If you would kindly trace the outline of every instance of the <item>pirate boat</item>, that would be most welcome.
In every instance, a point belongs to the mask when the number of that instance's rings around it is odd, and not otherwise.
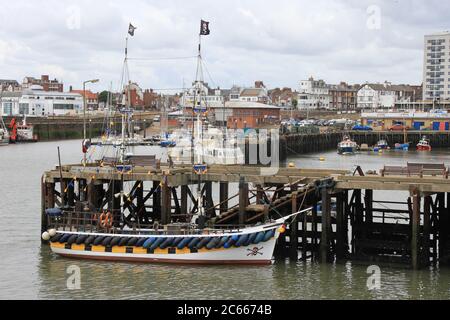
[[[120,199],[120,209],[108,211],[101,208],[93,211],[88,207],[80,208],[78,214],[64,208],[47,209],[48,230],[42,233],[43,240],[49,241],[52,252],[65,257],[84,259],[157,263],[206,264],[270,264],[279,235],[285,232],[287,222],[300,214],[306,213],[310,209],[252,226],[217,226],[209,224],[201,201],[202,177],[208,170],[208,166],[204,161],[202,153],[197,153],[192,166],[192,172],[198,178],[197,195],[197,213],[190,222],[178,223],[170,223],[161,227],[156,221],[151,227],[144,224],[130,225],[125,212],[125,200],[128,196],[123,189],[115,195]],[[125,131],[122,127],[121,154],[117,161],[102,161],[95,170],[109,170],[113,173],[131,171],[135,167],[126,153]],[[197,125],[202,126],[201,118],[206,111],[200,103],[197,114]],[[121,109],[123,126],[129,107],[129,101],[124,100],[128,104]],[[84,170],[86,163],[79,169]],[[162,180],[161,185],[167,183]]]

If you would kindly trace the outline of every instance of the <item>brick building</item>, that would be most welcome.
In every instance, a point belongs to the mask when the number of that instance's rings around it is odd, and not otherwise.
[[[249,128],[256,128],[277,123],[280,118],[280,112],[281,108],[277,106],[268,105],[256,102],[227,102],[224,109],[226,113],[225,116],[227,119],[227,127],[240,129]],[[218,118],[218,114],[222,109],[216,109],[216,119]]]
[[[329,91],[331,98],[330,108],[336,110],[343,110],[347,111],[352,110],[357,110],[358,91],[361,85],[350,85],[345,82],[341,82],[340,84],[336,85],[330,85]]]
[[[42,87],[43,91],[50,92],[62,92],[64,91],[63,84],[56,79],[52,80],[50,80],[48,75],[42,75],[40,79],[37,79],[33,77],[25,77],[22,84],[22,89],[29,89],[34,85],[38,85]]]

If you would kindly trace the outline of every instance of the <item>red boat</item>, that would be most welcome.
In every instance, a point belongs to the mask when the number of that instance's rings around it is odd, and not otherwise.
[[[417,145],[417,150],[420,151],[431,151],[431,149],[432,149],[428,139],[425,138],[427,137],[423,137],[419,142]]]

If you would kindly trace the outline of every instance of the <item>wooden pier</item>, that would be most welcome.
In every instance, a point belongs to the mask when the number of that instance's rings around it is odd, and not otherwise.
[[[45,173],[42,179],[42,231],[46,231],[48,224],[46,209],[62,207],[70,221],[81,219],[86,212],[101,212],[105,210],[113,213],[114,221],[119,221],[121,201],[126,211],[124,217],[126,224],[133,229],[157,225],[162,227],[173,222],[188,222],[198,210],[197,205],[198,193],[205,208],[207,219],[204,226],[219,228],[226,225],[244,226],[287,215],[312,206],[311,212],[297,217],[278,241],[275,255],[277,259],[316,259],[326,263],[350,259],[407,263],[416,269],[434,263],[448,264],[450,256],[450,184],[446,167],[417,165],[410,169],[388,167],[376,174],[367,175],[359,168],[353,172],[338,170],[328,170],[293,168],[281,168],[269,175],[263,174],[268,168],[253,166],[209,166],[207,174],[203,175],[200,194],[197,189],[198,177],[190,166],[172,166],[137,158],[130,171],[123,172],[104,162],[87,165],[63,165]],[[405,198],[394,202],[375,198],[374,193],[389,190],[405,192]]]

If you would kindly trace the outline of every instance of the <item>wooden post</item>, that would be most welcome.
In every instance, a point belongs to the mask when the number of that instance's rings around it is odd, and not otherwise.
[[[321,240],[320,249],[321,253],[320,255],[322,264],[328,262],[329,251],[330,233],[331,211],[331,197],[326,188],[321,189],[322,201],[322,221],[321,226],[322,224]]]
[[[55,195],[54,191],[55,187],[55,183],[51,182],[47,182],[46,185],[46,207],[49,208],[54,208],[55,206]]]
[[[247,184],[242,176],[239,183],[239,224],[240,226],[244,226],[246,217],[245,216],[246,212],[246,208],[248,204],[248,182]]]
[[[344,223],[345,223],[344,214],[344,194],[341,192],[337,194],[336,199],[337,204],[336,213],[336,255],[338,259],[340,259],[344,257],[345,247],[345,238],[346,229]]]
[[[373,222],[373,190],[369,190],[371,189],[365,191],[365,203],[366,207],[365,214],[365,224],[368,225],[372,224]]]
[[[163,225],[169,224],[171,220],[171,189],[166,182],[161,187],[161,220],[160,220]]]
[[[160,222],[161,214],[161,194],[162,186],[160,186],[161,182],[159,181],[154,181],[153,183],[153,187],[156,188],[158,188],[153,195],[153,205],[152,216],[153,220],[159,220]]]
[[[87,189],[87,199],[90,210],[94,211],[97,209],[96,206],[96,198],[95,181],[93,180],[91,180],[89,184],[88,182]]]
[[[315,199],[313,204],[312,215],[312,222],[311,220],[312,228],[312,237],[311,241],[313,249],[314,250],[311,250],[313,257],[317,255],[316,250],[317,252],[318,246],[317,236],[318,234],[318,226],[317,207],[317,199]]]
[[[418,194],[414,194],[412,198],[412,226],[411,245],[411,249],[412,267],[415,269],[419,269],[420,265],[419,256],[420,247],[419,246],[419,239],[420,217],[420,197]]]
[[[188,186],[186,185],[182,185],[181,188],[180,203],[181,201],[180,207],[181,205],[181,214],[184,215],[188,214]]]
[[[424,199],[424,210],[423,237],[424,239],[423,244],[423,248],[424,252],[423,254],[425,265],[429,265],[430,261],[430,240],[431,226],[430,222],[431,208],[432,199],[431,196],[426,196]]]
[[[289,234],[290,242],[290,252],[289,256],[291,261],[297,261],[298,259],[298,230],[299,224],[296,216],[294,221],[290,226],[290,236]],[[296,213],[298,211],[297,196],[297,192],[293,192],[292,195],[291,206],[292,204],[292,213]]]
[[[139,184],[136,189],[135,192],[137,203],[137,218],[139,222],[143,222],[145,220],[143,220],[146,214],[146,210],[144,200],[144,181],[139,181]]]
[[[47,231],[48,227],[48,221],[46,211],[47,207],[46,196],[46,187],[45,178],[46,177],[42,176],[41,181],[41,234],[46,231]],[[45,241],[41,239],[42,242],[46,242]]]
[[[227,211],[228,209],[228,200],[229,196],[228,195],[229,190],[229,186],[228,182],[220,182],[220,212],[223,213]]]
[[[205,182],[206,210],[207,208],[206,215],[209,217],[214,217],[215,215],[214,203],[212,193],[212,182],[210,181],[206,181],[208,182]]]
[[[257,191],[256,196],[256,204],[261,205],[259,204],[263,204],[263,191],[264,193],[262,186],[259,184],[257,184],[256,187]]]
[[[67,205],[73,207],[75,204],[75,190],[74,183],[75,182],[71,181],[67,184]]]

